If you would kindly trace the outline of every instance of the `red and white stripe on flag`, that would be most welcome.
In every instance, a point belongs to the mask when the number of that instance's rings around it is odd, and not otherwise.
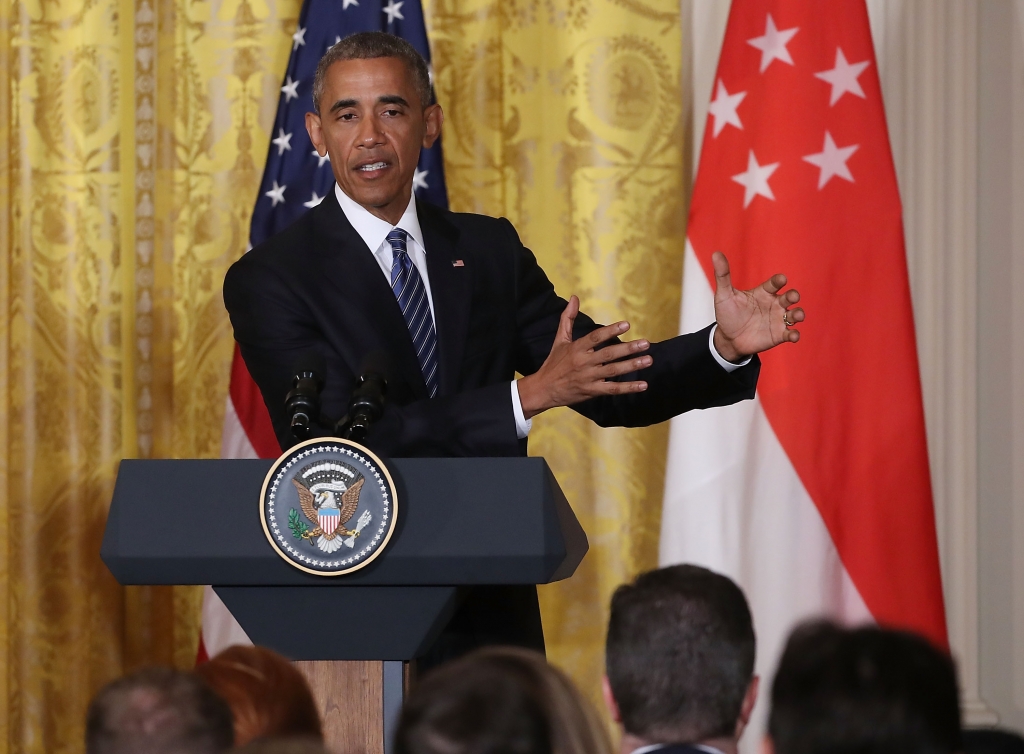
[[[275,458],[281,453],[262,395],[247,370],[236,344],[234,351],[222,438],[221,458]],[[200,641],[197,656],[197,665],[233,644],[251,644],[249,638],[210,586],[204,588]]]
[[[772,663],[786,633],[799,619],[824,614],[850,621],[869,619],[918,631],[943,647],[947,640],[916,347],[899,199],[865,0],[734,0],[714,84],[688,224],[682,330],[696,330],[714,318],[712,253],[720,249],[730,260],[734,286],[748,289],[782,271],[800,291],[808,314],[798,345],[785,344],[764,354],[756,401],[677,417],[671,431],[661,548],[661,562],[701,562],[735,577],[751,597],[762,660]]]

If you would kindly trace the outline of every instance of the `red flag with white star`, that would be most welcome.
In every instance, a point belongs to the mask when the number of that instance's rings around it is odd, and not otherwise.
[[[899,198],[865,0],[734,0],[716,75],[689,220],[684,283],[683,330],[694,330],[713,318],[713,252],[720,249],[729,259],[736,288],[750,288],[781,271],[800,292],[808,314],[798,345],[786,344],[765,353],[756,401],[681,417],[673,422],[662,534],[662,561],[700,561],[736,577],[751,597],[761,646],[772,656],[794,622],[817,613],[852,621],[868,619],[921,632],[942,647],[947,641],[917,356]]]

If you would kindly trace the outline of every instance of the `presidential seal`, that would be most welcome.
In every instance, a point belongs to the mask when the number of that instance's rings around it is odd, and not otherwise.
[[[277,460],[265,479],[261,497],[261,514],[264,531],[276,552],[296,568],[317,575],[342,575],[364,567],[380,554],[390,539],[396,521],[397,503],[393,481],[381,461],[366,448],[350,441],[337,438],[318,438],[296,445]]]

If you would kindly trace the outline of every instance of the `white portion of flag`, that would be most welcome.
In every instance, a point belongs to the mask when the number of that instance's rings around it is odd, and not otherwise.
[[[222,438],[221,458],[242,459],[257,459],[258,455],[250,442],[237,414],[230,392],[226,401],[226,405]]]
[[[824,615],[850,623],[869,622],[872,617],[844,568],[821,517],[771,427],[757,398],[730,406],[689,412],[672,420],[669,445],[659,560],[661,564],[695,563],[732,577],[743,589],[751,606],[757,638],[756,672],[761,676],[761,691],[752,722],[741,742],[741,753],[755,753],[763,736],[769,687],[782,646],[793,625],[809,617]],[[714,319],[713,292],[691,246],[687,241],[684,265],[682,332],[696,331]]]
[[[233,617],[228,609],[210,586],[205,586],[203,595],[201,640],[208,657],[212,658],[217,654],[230,646],[239,644],[252,645],[251,641],[245,632]]]

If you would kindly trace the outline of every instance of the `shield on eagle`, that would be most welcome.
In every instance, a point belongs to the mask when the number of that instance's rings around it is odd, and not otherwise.
[[[317,513],[317,522],[323,530],[325,534],[333,534],[339,525],[340,521],[340,510],[336,508],[330,509],[320,508]]]

